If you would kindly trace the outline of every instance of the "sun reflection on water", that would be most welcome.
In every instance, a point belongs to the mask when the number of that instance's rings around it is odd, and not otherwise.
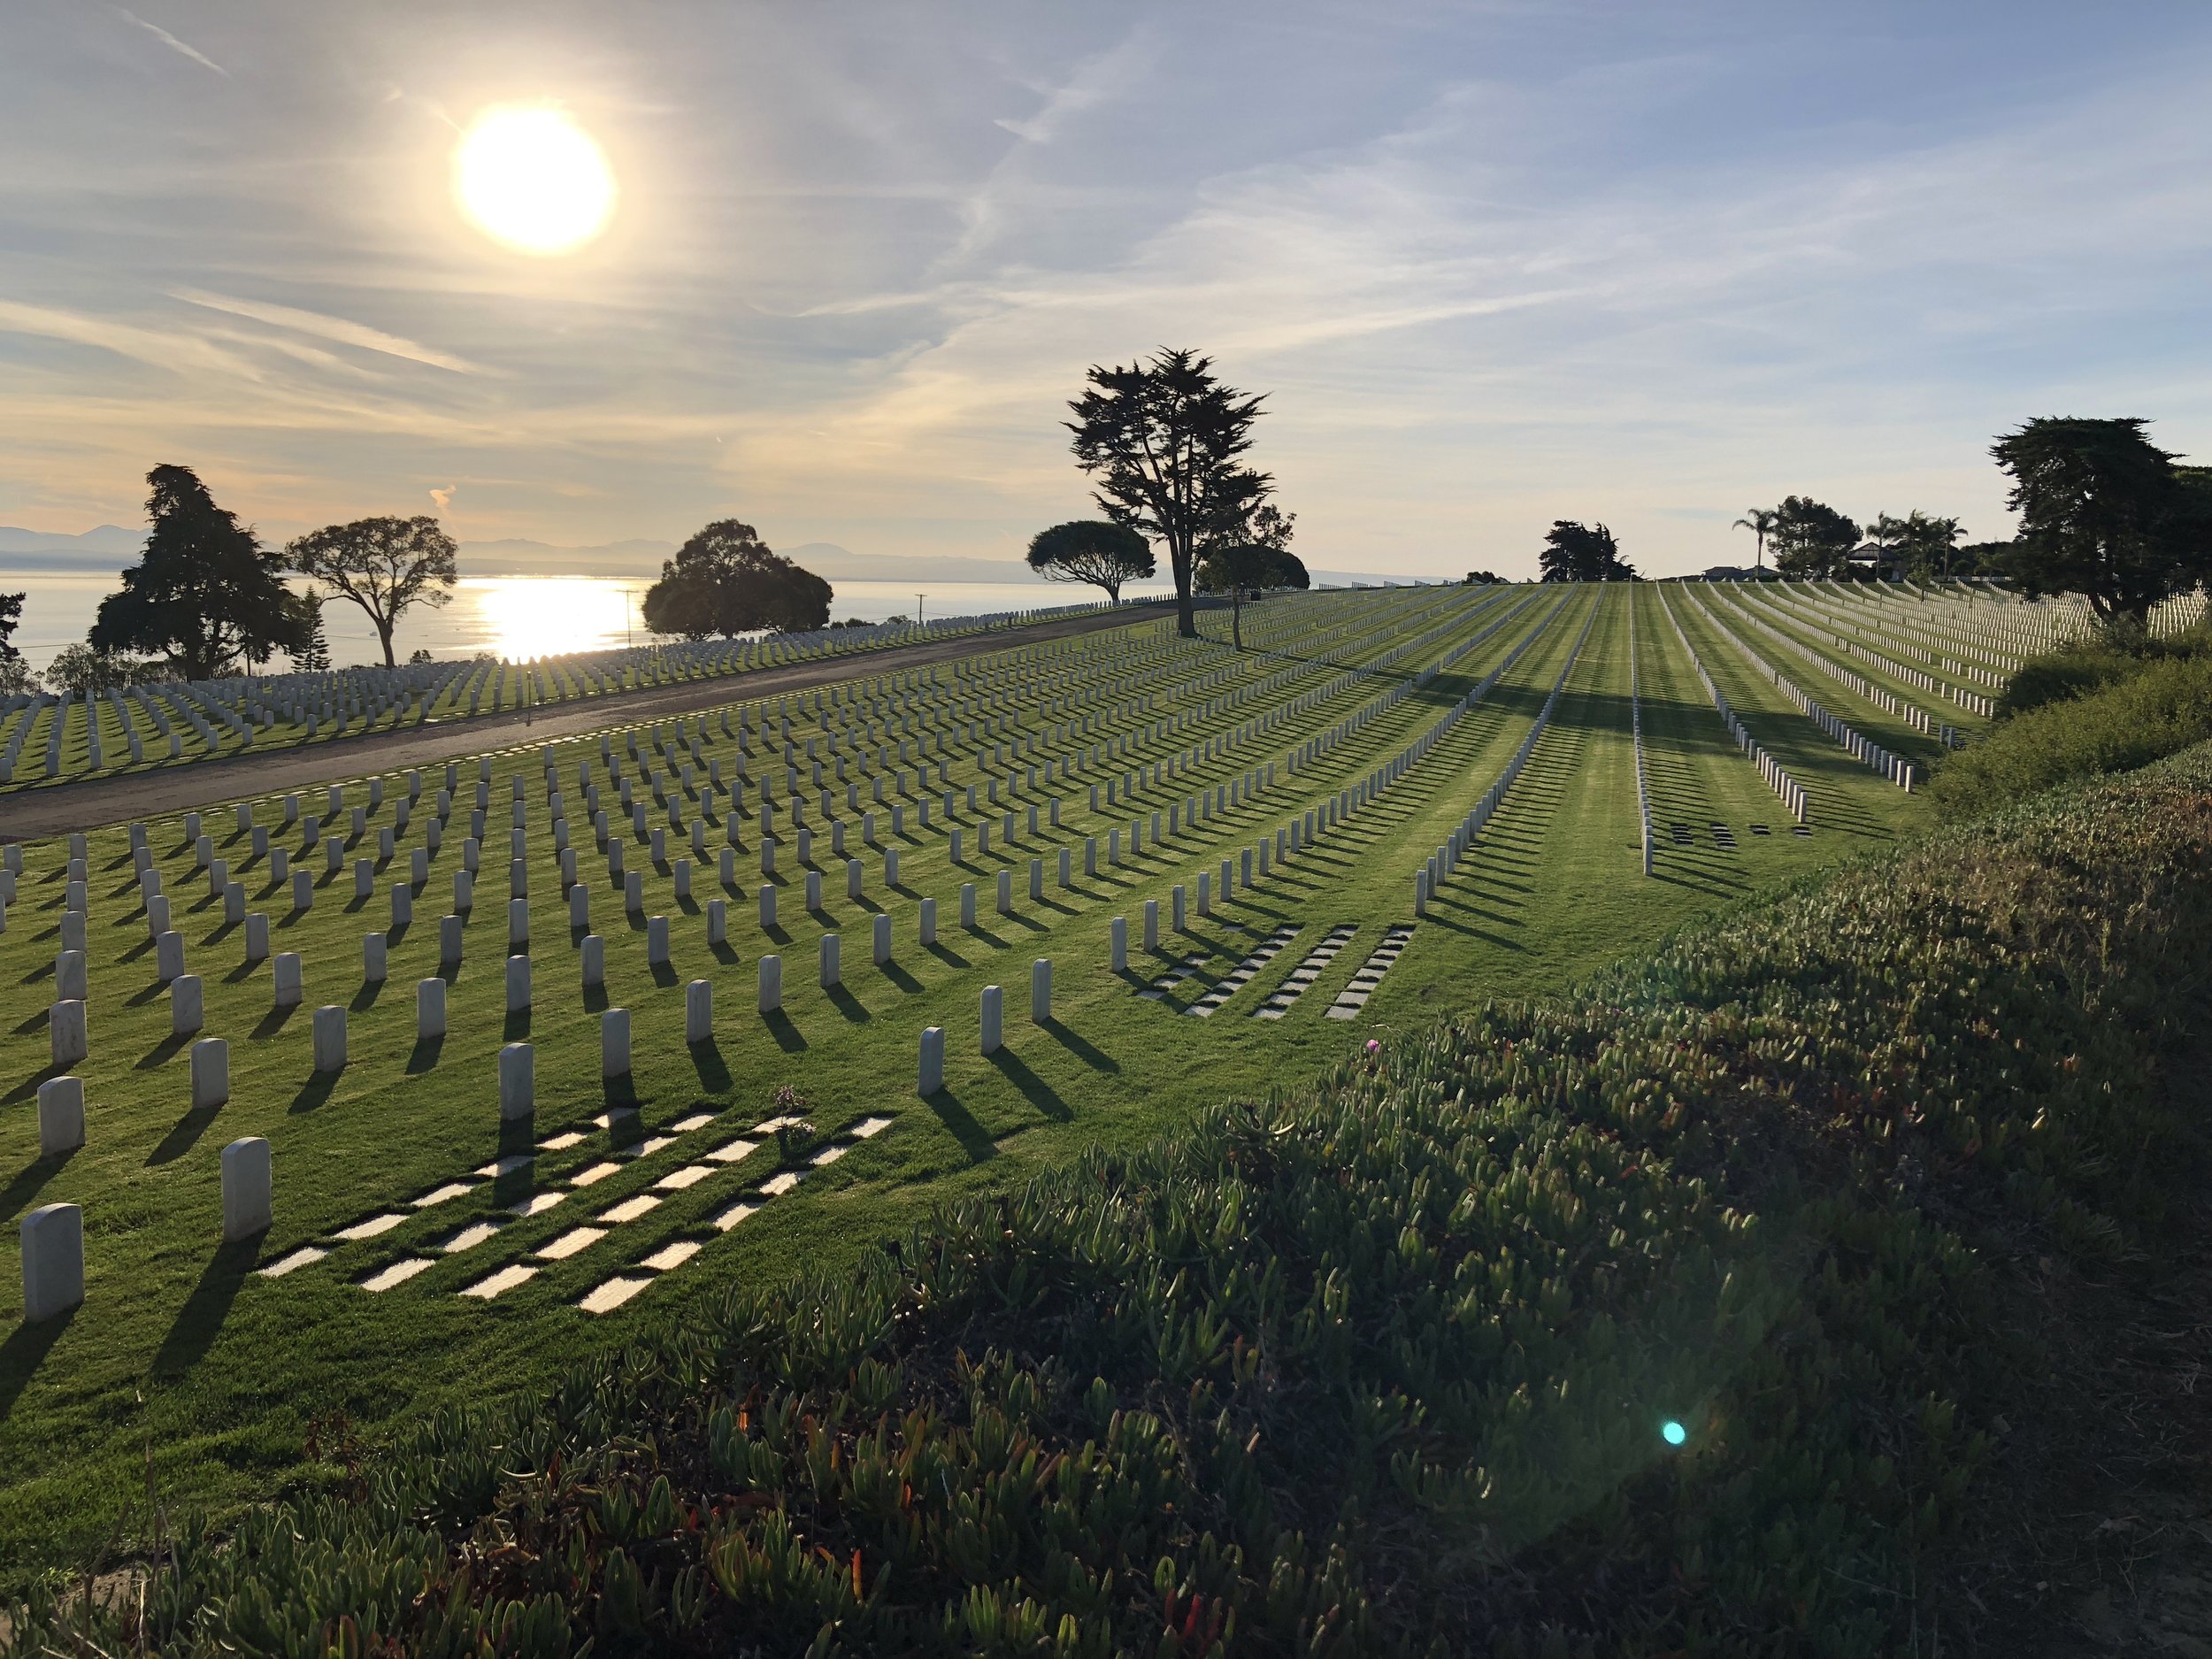
[[[463,584],[479,612],[486,648],[510,660],[606,649],[644,638],[635,611],[643,586],[589,578],[517,577],[472,579]]]

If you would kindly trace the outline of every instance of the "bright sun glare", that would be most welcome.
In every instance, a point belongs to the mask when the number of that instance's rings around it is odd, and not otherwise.
[[[503,107],[486,111],[465,133],[456,152],[455,190],[464,211],[495,239],[531,254],[557,254],[572,250],[597,234],[609,219],[615,196],[615,180],[595,142],[565,112],[543,107]]]
[[[509,659],[532,658],[618,647],[629,637],[627,608],[636,589],[629,585],[585,579],[516,578],[482,580],[472,583],[492,649]]]

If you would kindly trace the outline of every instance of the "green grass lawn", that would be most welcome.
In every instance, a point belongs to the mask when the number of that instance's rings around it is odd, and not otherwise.
[[[1676,613],[1746,720],[1815,793],[1814,833],[1803,838],[1725,733],[1650,588],[1422,590],[1267,602],[1247,613],[1248,654],[1217,641],[1176,647],[1158,623],[986,658],[963,694],[1033,734],[1087,709],[1108,722],[1083,743],[1187,712],[1188,726],[1054,785],[1063,824],[979,854],[969,816],[963,866],[950,864],[941,815],[922,829],[910,803],[896,889],[871,853],[861,901],[833,873],[811,916],[786,842],[777,929],[757,926],[754,827],[726,895],[707,864],[687,902],[633,841],[651,912],[672,918],[672,961],[657,971],[593,843],[573,773],[596,741],[560,744],[557,763],[608,971],[604,995],[581,987],[535,750],[497,761],[484,864],[442,1043],[416,1041],[415,982],[439,972],[437,936],[468,815],[465,792],[380,988],[362,984],[362,936],[380,932],[430,798],[366,902],[354,901],[350,860],[297,918],[259,864],[245,868],[250,905],[305,964],[305,1005],[273,1010],[269,964],[250,966],[172,818],[149,828],[215,1034],[229,1039],[233,1096],[219,1111],[187,1110],[187,1041],[173,1037],[121,826],[90,835],[88,1145],[67,1158],[40,1159],[33,1099],[46,1066],[65,848],[33,846],[0,944],[0,981],[16,992],[0,1031],[0,1166],[9,1220],[48,1202],[84,1206],[88,1300],[68,1319],[22,1325],[12,1227],[0,1267],[0,1556],[20,1572],[88,1555],[146,1494],[221,1507],[330,1472],[303,1455],[311,1425],[343,1418],[372,1440],[437,1406],[516,1390],[728,1286],[844,1261],[952,1194],[1008,1187],[1093,1144],[1131,1145],[1224,1095],[1264,1094],[1484,994],[1556,991],[1716,904],[1916,829],[1924,810],[1820,734],[1677,600]],[[1535,641],[1431,754],[1334,831],[1174,935],[1168,895],[1359,779],[1425,731],[1535,629]],[[1413,872],[1511,759],[1594,609],[1595,622],[1520,782],[1355,1020],[1323,1017],[1393,924],[1412,922]],[[512,772],[528,784],[534,1010],[505,1012],[505,803]],[[1273,760],[1274,788],[1112,866],[1104,832]],[[220,1148],[246,1134],[273,1143],[277,1221],[260,1240],[219,1244]],[[1211,738],[1236,742],[1194,772],[1093,814],[1087,786]],[[1293,773],[1284,761],[1481,630],[1510,618],[1480,646]],[[1632,605],[1648,775],[1661,839],[1654,879],[1640,875],[1628,641]],[[535,1046],[535,1122],[502,1133],[496,1053],[510,1040]],[[824,1141],[793,1155],[756,1129],[780,1087],[798,1089]],[[349,1008],[350,1063],[334,1078],[311,1071],[309,1025],[320,1003]],[[1295,937],[1210,1018],[1183,1012],[1272,933]],[[1355,932],[1281,1019],[1252,1018],[1333,927]],[[600,1013],[609,1002],[633,1012],[634,1071],[611,1085],[599,1075]],[[1259,734],[1249,722],[1419,639],[1418,649]],[[946,1030],[946,1087],[917,1098],[917,1041],[926,1025]],[[684,1043],[685,981],[713,985],[714,1041]],[[978,1003],[987,983],[1005,987],[1006,1046],[979,1053]],[[952,761],[954,786],[1007,773],[977,736]],[[1029,1021],[1030,963],[1055,964],[1053,1022]],[[755,1010],[758,959],[783,956],[783,1010]],[[818,940],[841,936],[843,985],[816,985]],[[892,918],[895,960],[872,964],[868,929],[879,912]],[[624,1279],[642,1287],[603,1317],[578,1304]],[[1186,956],[1194,975],[1158,1001],[1136,993]],[[1129,918],[1130,971],[1110,972],[1109,926]],[[227,808],[205,822],[225,856],[244,854]],[[703,904],[728,900],[728,942],[707,944]],[[1161,901],[1161,951],[1141,949],[1143,900]],[[491,1300],[459,1294],[508,1269],[532,1270]],[[259,1271],[311,1245],[328,1253],[278,1278]],[[961,881],[979,884],[977,926],[959,924]],[[1015,871],[1012,914],[993,908],[998,870]],[[935,946],[916,940],[923,899],[938,905]],[[551,1258],[539,1254],[589,1225],[603,1235]],[[411,1261],[428,1265],[376,1293],[363,1284]],[[1046,859],[1045,897],[1027,897],[1030,858]],[[1082,839],[1102,837],[1098,874],[1083,875]],[[1074,847],[1072,886],[1056,883],[1059,847]],[[337,1235],[390,1215],[403,1219],[372,1237]],[[1266,698],[1223,700],[1273,676]]]

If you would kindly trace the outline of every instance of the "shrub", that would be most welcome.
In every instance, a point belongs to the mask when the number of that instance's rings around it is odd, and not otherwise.
[[[2199,656],[2212,647],[2212,636],[2201,626],[2171,638],[2155,638],[2137,625],[2118,621],[2107,626],[2100,635],[2028,659],[2009,680],[1999,699],[1999,715],[2008,718],[2058,702],[2087,695],[2133,677],[2154,662]]]
[[[197,1652],[967,1654],[1874,1654],[1901,1650],[1924,1563],[1991,1456],[1990,1419],[2039,1351],[1995,1312],[2039,1255],[2108,1257],[2148,1236],[2188,1163],[2162,1104],[2157,1054],[2195,1018],[2212,954],[2212,753],[2137,779],[2037,803],[1696,930],[1566,1003],[1487,1002],[1431,1033],[1390,1034],[1302,1095],[1225,1107],[1135,1155],[1094,1155],[1010,1196],[965,1201],[852,1273],[743,1291],[540,1398],[448,1415],[361,1468],[357,1494],[295,1498],[249,1516],[226,1540],[186,1525],[136,1613],[44,1601],[19,1617],[17,1641]]]
[[[2212,654],[2177,654],[2139,659],[2102,649],[2045,657],[2023,700],[2067,682],[2101,688],[2045,702],[1997,725],[1982,741],[1947,757],[1937,772],[1931,788],[1944,815],[1961,818],[2014,802],[2064,782],[2131,771],[2212,737]]]

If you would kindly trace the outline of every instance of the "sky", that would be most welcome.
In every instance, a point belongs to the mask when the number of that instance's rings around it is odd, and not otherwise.
[[[2204,326],[2212,201],[2212,8],[2198,4],[1424,4],[687,3],[306,5],[289,0],[10,0],[0,37],[0,523],[58,533],[142,521],[146,469],[180,461],[273,539],[365,514],[438,512],[459,540],[677,541],[710,518],[741,517],[776,545],[826,541],[873,555],[1014,558],[1037,527],[1094,511],[1060,425],[1088,366],[1189,345],[1266,404],[1256,446],[1312,566],[1415,575],[1529,574],[1551,520],[1605,521],[1647,574],[1750,561],[1743,511],[1802,492],[1862,518],[1914,508],[1960,516],[1975,541],[2009,532],[1991,438],[2035,414],[2149,416],[2164,447],[2212,458],[2212,331]],[[605,233],[576,253],[534,257],[492,242],[456,205],[454,147],[488,107],[560,108],[603,147],[619,193]]]

